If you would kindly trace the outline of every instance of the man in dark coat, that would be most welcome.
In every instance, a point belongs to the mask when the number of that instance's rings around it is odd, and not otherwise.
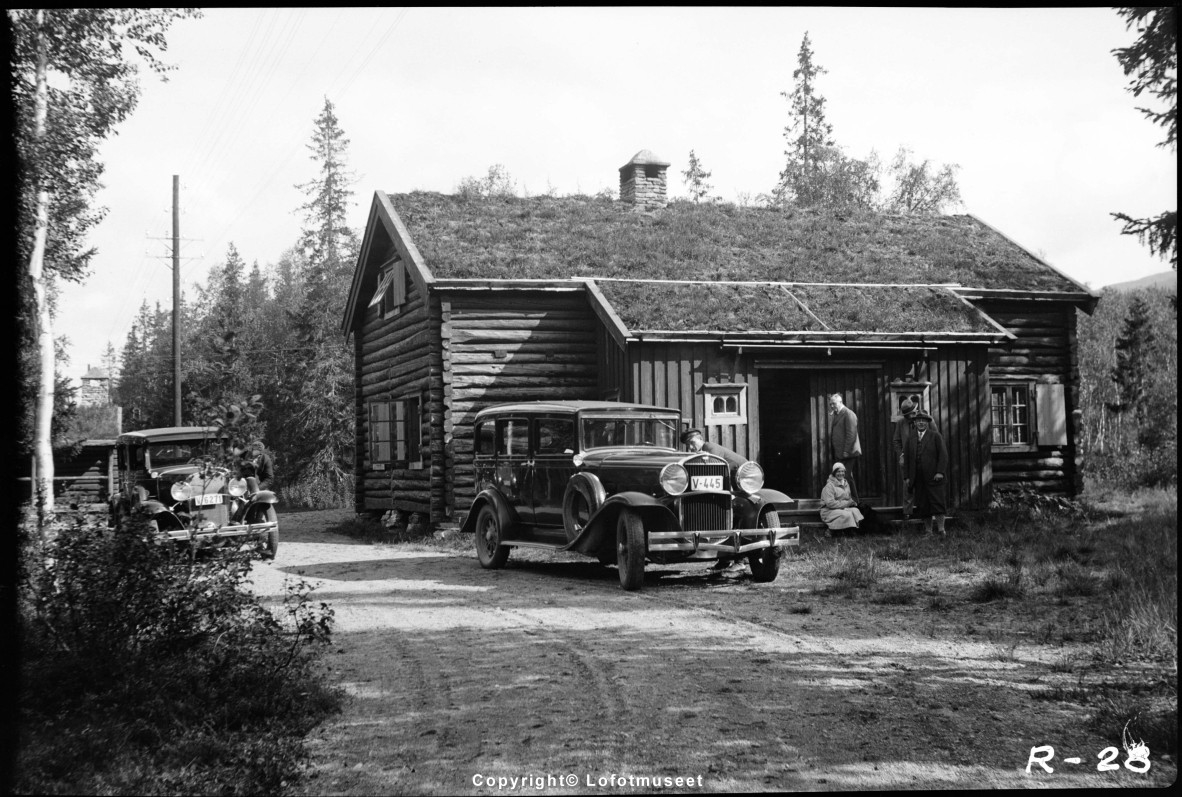
[[[904,398],[900,404],[900,412],[901,418],[895,422],[892,441],[901,479],[906,480],[904,453],[907,440],[914,434],[914,417],[921,409],[921,398],[917,393]],[[904,520],[909,519],[913,511],[913,493],[905,488],[903,510]]]
[[[913,434],[907,439],[904,450],[905,486],[909,492],[913,492],[916,515],[924,520],[925,533],[932,533],[934,520],[936,532],[945,535],[945,516],[947,512],[947,478],[949,459],[947,448],[942,435],[932,427],[932,417],[924,411],[915,414]]]
[[[733,469],[744,464],[747,460],[736,452],[728,448],[712,442],[705,441],[701,431],[696,429],[690,429],[682,434],[681,439],[682,443],[692,452],[702,451],[725,459]]]
[[[854,491],[856,494],[860,476],[859,464],[862,453],[858,432],[858,417],[849,407],[845,406],[842,394],[834,393],[828,397],[830,412],[829,430],[832,459],[830,466],[839,461],[845,464],[848,481],[854,485]]]

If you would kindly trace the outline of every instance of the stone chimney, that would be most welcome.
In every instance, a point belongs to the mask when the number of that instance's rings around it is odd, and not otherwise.
[[[633,206],[637,210],[651,210],[665,207],[667,203],[667,179],[666,174],[669,163],[662,160],[648,150],[641,150],[620,169],[620,201]]]

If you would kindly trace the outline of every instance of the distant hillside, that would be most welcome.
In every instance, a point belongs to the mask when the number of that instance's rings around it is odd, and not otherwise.
[[[1177,271],[1171,270],[1151,275],[1135,280],[1112,284],[1104,287],[1125,292],[1149,288],[1157,288],[1177,293]]]

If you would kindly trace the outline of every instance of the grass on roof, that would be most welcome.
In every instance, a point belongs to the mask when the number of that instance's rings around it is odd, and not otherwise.
[[[662,283],[631,281],[601,281],[596,284],[628,328],[634,331],[654,330],[743,332],[760,331],[826,331],[895,333],[912,332],[947,333],[993,332],[993,328],[976,312],[947,291],[929,288],[839,286],[827,285],[739,285],[731,283]]]
[[[436,278],[511,278],[554,279],[580,277],[878,283],[956,283],[970,287],[1076,291],[1077,287],[1014,244],[967,216],[913,216],[882,214],[835,214],[797,209],[744,208],[729,204],[701,205],[678,201],[658,212],[638,213],[617,201],[592,197],[470,198],[415,191],[390,198]]]

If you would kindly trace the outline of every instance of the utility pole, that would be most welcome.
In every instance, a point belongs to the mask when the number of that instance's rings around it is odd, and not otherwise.
[[[172,343],[174,390],[174,425],[178,426],[182,425],[181,374],[180,340],[181,306],[180,267],[179,184],[179,175],[172,175],[172,218],[173,222],[172,243],[172,278],[173,298]]]

